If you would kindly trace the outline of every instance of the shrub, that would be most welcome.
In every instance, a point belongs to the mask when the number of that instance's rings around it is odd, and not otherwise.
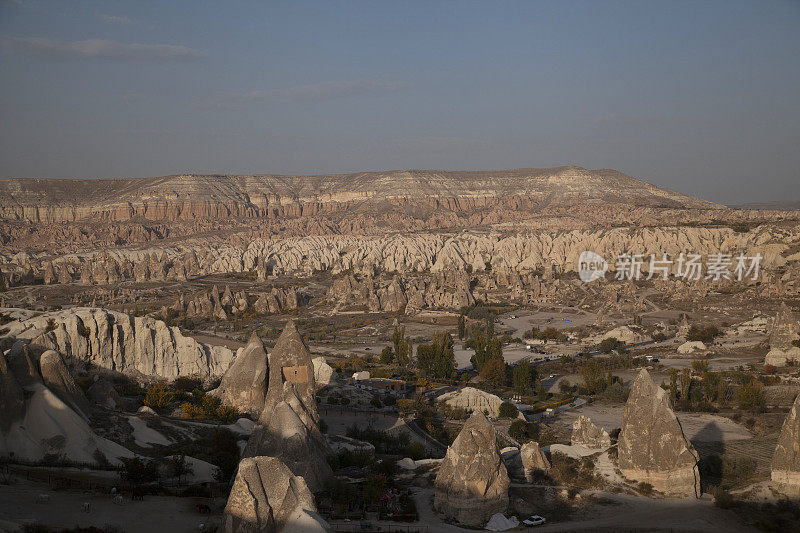
[[[711,342],[722,333],[720,329],[714,325],[702,327],[695,325],[696,326],[691,326],[686,338],[689,341]]]
[[[624,346],[624,343],[621,343],[617,338],[613,337],[608,338],[604,339],[596,346],[598,350],[604,353],[609,353],[616,349],[620,346]]]
[[[424,458],[426,454],[426,450],[422,444],[418,442],[411,442],[404,447],[404,455],[414,460],[419,460]]]
[[[713,497],[713,502],[715,506],[724,509],[729,509],[735,506],[735,500],[731,494],[727,491],[719,487],[711,487],[710,492]]]
[[[651,495],[653,491],[653,487],[650,483],[644,482],[640,482],[638,485],[638,490],[644,495]]]
[[[170,406],[173,400],[173,394],[168,389],[166,383],[160,382],[150,387],[147,392],[143,401],[143,404],[153,409],[162,409]]]
[[[503,402],[499,408],[499,416],[502,418],[516,418],[518,415],[518,409],[512,404],[508,402]]]
[[[518,442],[522,443],[539,438],[539,428],[537,424],[533,422],[526,422],[520,419],[516,419],[511,424],[509,428],[509,436]]]
[[[397,402],[396,398],[392,395],[391,394],[387,394],[387,395],[383,397],[382,401],[384,405],[389,406],[394,406]]]
[[[181,391],[190,392],[196,389],[202,389],[202,381],[196,377],[192,377],[182,376],[177,378],[176,378],[172,384],[172,388],[177,391]]]
[[[372,398],[370,401],[370,405],[378,409],[382,408],[383,406],[382,402],[377,398]]]

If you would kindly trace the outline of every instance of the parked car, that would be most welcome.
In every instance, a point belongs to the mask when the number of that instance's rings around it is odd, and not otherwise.
[[[547,520],[545,518],[538,515],[532,515],[532,516],[524,520],[522,524],[529,526],[536,526],[544,524]]]

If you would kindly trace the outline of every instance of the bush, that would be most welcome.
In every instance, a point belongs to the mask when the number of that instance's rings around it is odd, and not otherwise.
[[[396,398],[393,395],[389,394],[385,396],[384,396],[382,400],[384,405],[389,406],[394,406],[397,402]]]
[[[382,402],[377,398],[372,398],[370,401],[370,405],[378,409],[382,408],[383,406]]]
[[[502,418],[516,418],[518,415],[518,409],[512,404],[508,402],[503,402],[499,408],[499,416]]]
[[[404,455],[414,460],[418,460],[423,459],[426,455],[426,451],[424,447],[421,443],[417,442],[411,442],[404,447]]]
[[[182,376],[177,378],[176,378],[172,384],[172,388],[178,391],[190,392],[196,389],[202,389],[202,382],[199,378]]]
[[[166,383],[160,382],[150,387],[147,392],[143,400],[143,404],[153,409],[162,409],[170,406],[173,400],[173,394],[168,389]]]
[[[537,424],[533,422],[527,422],[520,419],[516,419],[511,424],[509,428],[509,436],[520,443],[524,443],[530,440],[534,440],[539,438],[539,429]]]
[[[710,492],[713,497],[713,502],[715,506],[724,509],[729,509],[735,506],[735,500],[731,494],[727,491],[719,487],[711,487]]]
[[[609,337],[601,341],[597,346],[598,350],[604,353],[609,353],[614,350],[621,346],[624,346],[624,343],[621,343],[617,338],[613,337]]]
[[[711,342],[723,332],[717,327],[712,325],[703,327],[698,326],[691,326],[686,338],[689,341]]]

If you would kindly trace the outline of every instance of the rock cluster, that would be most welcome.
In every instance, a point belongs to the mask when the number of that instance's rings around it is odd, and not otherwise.
[[[550,468],[550,463],[536,441],[531,441],[524,444],[520,449],[520,456],[525,478],[528,483],[533,482],[535,471],[547,472]]]
[[[484,413],[493,418],[498,418],[500,409],[503,401],[500,397],[473,387],[466,387],[441,395],[438,399],[439,402],[443,402],[450,407],[458,409],[462,409],[469,413],[474,412]]]
[[[319,428],[320,420],[315,398],[316,388],[312,358],[293,321],[289,321],[277,341],[269,357],[269,375],[264,407],[244,451],[245,457],[268,456],[280,459],[295,475],[303,477],[313,492],[322,490],[333,474],[327,461],[328,445]]]
[[[470,417],[453,443],[449,448],[436,476],[434,492],[434,508],[450,519],[469,527],[482,527],[495,513],[504,513],[509,505],[508,490],[510,483],[506,468],[498,451],[495,430],[490,421],[481,412],[476,411]]]
[[[86,418],[89,412],[89,403],[82,391],[76,384],[72,376],[63,361],[60,354],[53,350],[47,350],[41,355],[39,360],[41,375],[44,383],[55,395],[79,414]]]
[[[584,415],[580,415],[573,424],[571,438],[571,444],[585,447],[594,450],[605,450],[611,447],[611,439],[607,431],[595,425],[590,418]]]
[[[12,351],[17,352],[25,344],[40,351],[55,350],[63,356],[65,360],[119,372],[131,372],[143,375],[172,379],[182,376],[214,377],[223,375],[234,356],[234,352],[225,347],[205,344],[183,335],[177,327],[169,327],[162,321],[147,317],[135,317],[111,310],[88,308],[74,308],[64,311],[43,314],[36,317],[11,324],[6,338],[17,340]]]
[[[295,476],[279,459],[271,457],[244,458],[240,463],[224,512],[222,522],[222,531],[226,533],[263,533],[300,532],[307,533],[324,532],[328,530],[325,524],[318,515],[314,497],[302,477]]]
[[[24,394],[22,389],[8,367],[5,355],[0,352],[0,431],[6,431],[17,421],[21,419],[25,412],[24,405]]]
[[[800,361],[800,347],[794,346],[792,343],[800,338],[800,326],[798,325],[797,318],[790,308],[783,302],[774,320],[769,337],[770,350],[765,357],[765,365],[784,366],[790,361]]]
[[[351,274],[335,280],[328,292],[328,298],[342,306],[365,307],[372,312],[399,312],[404,311],[409,314],[428,308],[437,308],[458,309],[472,304],[475,300],[470,285],[470,277],[462,272],[451,272],[446,274],[442,273],[429,277],[408,277],[394,276],[389,280],[374,279],[370,274],[359,279]]]
[[[238,350],[236,356],[221,380],[219,387],[210,393],[219,398],[224,404],[234,407],[241,412],[249,414],[255,418],[261,414],[264,408],[268,382],[268,357],[265,347],[258,336],[254,331],[245,347]]]
[[[117,392],[109,381],[103,378],[97,378],[94,382],[88,389],[86,394],[87,398],[97,405],[106,409],[116,410],[122,407],[123,401],[121,395]]]
[[[133,457],[132,452],[117,444],[96,435],[88,424],[89,404],[75,384],[57,352],[46,352],[39,361],[25,349],[7,360],[5,355],[0,354],[0,457],[13,454],[15,458],[28,461],[39,461],[48,455],[78,462],[120,464],[120,457]]]
[[[698,455],[685,435],[677,418],[670,405],[665,391],[654,383],[647,370],[642,369],[634,380],[624,413],[622,426],[618,441],[618,457],[619,469],[626,478],[636,481],[648,483],[655,489],[668,495],[700,497],[700,479],[697,467]]]
[[[796,494],[800,492],[800,395],[798,395],[794,402],[790,411],[783,424],[771,466],[771,480]]]
[[[307,297],[293,287],[283,288],[272,288],[270,292],[265,292],[252,296],[246,291],[233,292],[228,286],[221,295],[216,285],[211,290],[200,293],[188,300],[183,295],[179,295],[172,309],[179,314],[184,314],[189,317],[202,317],[226,320],[230,316],[240,315],[250,311],[260,314],[273,314],[296,310],[307,301]]]

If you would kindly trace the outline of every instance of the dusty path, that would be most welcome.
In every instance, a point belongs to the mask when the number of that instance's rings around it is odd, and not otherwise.
[[[5,521],[21,524],[39,523],[56,528],[94,527],[103,528],[111,525],[120,531],[158,533],[184,533],[201,531],[198,524],[219,523],[220,516],[199,515],[193,505],[194,501],[190,498],[183,498],[156,496],[146,496],[144,500],[135,502],[126,497],[121,505],[114,504],[110,495],[103,494],[66,491],[53,491],[45,484],[27,481],[14,478],[12,485],[0,485],[0,522]],[[39,502],[40,495],[47,495],[48,502]],[[84,502],[89,502],[89,512],[84,512],[83,507]]]
[[[594,530],[598,528],[639,529],[649,531],[680,531],[741,533],[759,530],[742,525],[734,513],[715,508],[709,497],[701,500],[689,499],[652,499],[623,495],[614,495],[603,493],[604,497],[614,500],[618,505],[608,506],[608,512],[591,519],[571,521],[530,529],[537,532],[552,532]]]

